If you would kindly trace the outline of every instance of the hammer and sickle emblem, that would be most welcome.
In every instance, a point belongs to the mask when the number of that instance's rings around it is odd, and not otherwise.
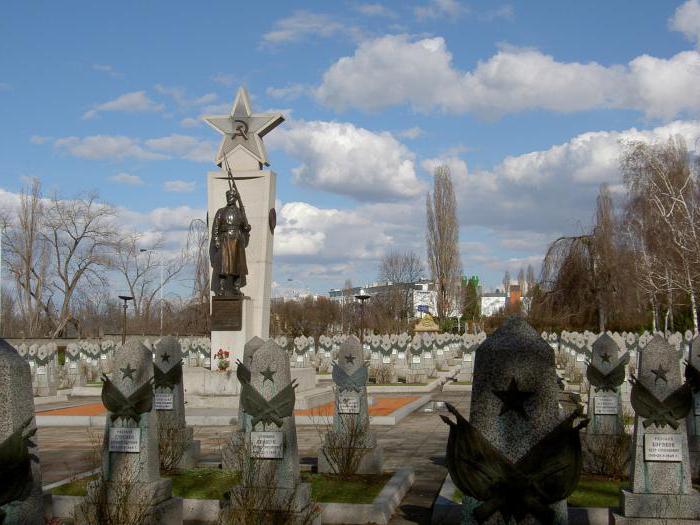
[[[247,122],[240,120],[234,120],[234,124],[238,123],[235,127],[235,133],[233,133],[231,137],[232,139],[240,135],[244,140],[248,140],[248,132],[249,128]]]

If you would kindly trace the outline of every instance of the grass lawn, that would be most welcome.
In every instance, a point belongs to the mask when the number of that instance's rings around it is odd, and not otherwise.
[[[612,480],[604,478],[589,476],[582,476],[575,491],[569,496],[568,501],[569,506],[578,507],[618,507],[620,502],[620,492],[622,488],[628,488],[631,484],[627,481]]]
[[[473,383],[469,381],[453,381],[449,384],[456,385],[470,385]]]
[[[397,382],[395,383],[368,383],[367,387],[368,386],[405,386],[409,387],[416,386],[425,386],[428,384],[426,383],[413,383],[409,384],[402,382]]]
[[[318,502],[359,503],[372,503],[392,475],[384,474],[380,476],[370,475],[361,475],[353,476],[347,479],[340,479],[336,476],[325,474],[315,474],[304,472],[302,476],[303,481],[311,483],[313,499]],[[178,472],[168,477],[172,479],[173,496],[189,499],[222,499],[225,492],[239,483],[239,475],[235,472],[212,468],[195,468]],[[94,475],[53,488],[50,492],[55,495],[80,496],[85,496],[88,483],[98,478]]]
[[[620,499],[620,489],[630,487],[629,481],[610,480],[606,478],[590,476],[581,476],[577,488],[568,498],[568,505],[574,507],[618,507]],[[461,503],[463,493],[457,488],[453,494],[452,501]]]
[[[238,483],[239,478],[238,473],[214,468],[196,468],[181,471],[170,476],[164,476],[172,479],[173,495],[179,497],[190,499],[221,499],[226,491]],[[56,495],[85,496],[87,483],[95,480],[97,476],[91,476],[54,488],[51,492]]]
[[[305,472],[301,474],[303,481],[311,483],[312,499],[317,502],[322,503],[331,502],[340,503],[371,504],[392,475],[388,474],[376,475],[358,475],[345,479],[340,479],[336,476],[328,474],[316,474]]]

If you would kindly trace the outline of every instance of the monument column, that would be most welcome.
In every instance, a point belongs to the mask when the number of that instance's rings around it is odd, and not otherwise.
[[[265,169],[268,164],[262,137],[285,120],[281,114],[252,114],[247,91],[242,87],[238,92],[230,115],[215,117],[205,117],[205,121],[224,136],[215,160],[221,170],[208,173],[208,225],[210,238],[211,276],[211,368],[216,370],[217,362],[214,356],[220,349],[228,352],[231,365],[242,358],[244,344],[253,337],[267,339],[269,334],[273,237],[276,221],[275,201],[276,173]],[[223,245],[217,247],[212,239],[216,231],[222,232],[242,216],[248,229],[243,266],[247,268],[247,275],[234,276],[221,264]],[[234,192],[235,197],[232,205],[230,192]],[[237,258],[235,267],[241,266]],[[235,257],[241,257],[239,249]]]

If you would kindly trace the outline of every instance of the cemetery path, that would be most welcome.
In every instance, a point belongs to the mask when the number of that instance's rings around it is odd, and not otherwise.
[[[417,524],[429,524],[433,505],[447,472],[445,464],[445,452],[449,428],[439,419],[439,412],[428,413],[418,410],[405,418],[394,426],[373,426],[384,452],[384,462],[386,470],[395,470],[405,467],[412,467],[415,472],[415,481],[390,523],[394,525]],[[93,469],[98,465],[96,451],[102,442],[102,429],[79,427],[40,427],[37,433],[43,480],[44,485]],[[195,439],[201,440],[202,460],[219,462],[221,455],[221,447],[231,434],[233,427],[195,427]],[[321,442],[322,429],[311,426],[297,426],[299,449],[301,461],[306,464],[315,462]],[[432,395],[432,399],[448,401],[456,406],[464,415],[468,414],[470,392],[445,393],[437,392]]]

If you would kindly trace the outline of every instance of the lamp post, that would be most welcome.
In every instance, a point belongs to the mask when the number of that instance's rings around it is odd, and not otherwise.
[[[122,340],[122,346],[126,345],[125,344],[126,334],[126,328],[127,316],[126,314],[128,305],[128,301],[133,300],[133,296],[120,295],[119,298],[124,301],[123,308],[123,317]]]
[[[364,348],[363,342],[364,340],[364,307],[365,301],[371,297],[361,289],[359,294],[355,295],[355,299],[359,300],[361,305],[361,325],[360,340],[362,348]]]
[[[151,249],[139,249],[141,253],[145,252],[149,252],[158,253],[158,258],[160,270],[160,285],[159,292],[160,314],[160,335],[163,336],[163,285],[163,264],[162,257],[157,250]]]

